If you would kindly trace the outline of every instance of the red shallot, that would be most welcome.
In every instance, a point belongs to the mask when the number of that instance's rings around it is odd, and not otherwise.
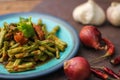
[[[101,33],[96,27],[90,26],[84,26],[80,32],[80,39],[83,44],[88,47],[91,47],[97,49],[101,49],[100,44],[101,39],[102,41]]]
[[[89,76],[91,71],[90,70],[90,65],[86,59],[82,57],[75,57],[69,60],[64,62],[64,71],[69,80],[86,80]]]
[[[95,58],[99,60],[99,59],[104,58],[110,56],[114,54],[115,48],[111,41],[106,38],[102,38],[102,34],[101,33],[96,27],[92,26],[84,26],[81,30],[79,35],[80,37],[81,42],[82,42],[85,46],[93,48],[97,50],[105,50],[106,51],[105,55],[102,56],[98,58]],[[103,41],[105,44],[104,46],[102,43]]]

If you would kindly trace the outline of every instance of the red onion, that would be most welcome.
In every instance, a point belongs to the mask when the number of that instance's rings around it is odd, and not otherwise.
[[[84,26],[81,31],[79,35],[80,35],[80,39],[82,43],[86,46],[91,47],[96,49],[100,49],[100,42],[102,38],[101,36],[101,32],[95,27],[91,26]]]
[[[102,58],[108,57],[114,54],[115,50],[115,48],[111,41],[106,38],[102,38],[102,34],[101,33],[96,27],[92,26],[84,26],[81,30],[79,35],[80,37],[80,39],[83,44],[88,47],[94,48],[100,50],[104,49],[105,51],[106,49],[106,53],[102,56],[101,56],[98,58],[94,59],[94,61]],[[105,44],[103,46],[101,42],[104,42]]]
[[[88,62],[85,58],[81,57],[75,57],[65,62],[64,63],[64,71],[69,80],[84,80],[88,78],[90,74],[90,66]]]

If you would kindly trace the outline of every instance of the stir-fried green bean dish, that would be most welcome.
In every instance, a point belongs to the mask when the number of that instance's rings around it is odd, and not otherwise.
[[[60,52],[65,50],[66,46],[67,48],[67,43],[58,38],[56,34],[60,28],[59,26],[55,26],[51,31],[48,31],[45,24],[43,23],[41,19],[40,18],[36,24],[32,22],[31,17],[27,18],[23,18],[21,16],[19,22],[15,23],[10,23],[9,25],[6,21],[4,24],[3,27],[0,28],[0,61],[5,67],[9,72],[17,72],[24,71],[28,70],[35,69],[38,64],[45,62],[52,58],[60,59]]]

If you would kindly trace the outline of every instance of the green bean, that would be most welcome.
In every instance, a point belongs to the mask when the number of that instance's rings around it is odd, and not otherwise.
[[[47,45],[44,45],[46,49],[47,48],[50,52],[56,52],[56,49],[51,47]]]
[[[49,39],[51,39],[55,41],[55,45],[62,51],[64,51],[67,46],[67,43],[64,42],[54,35],[49,35]]]
[[[16,59],[14,63],[13,62],[13,66],[16,66],[20,64],[22,60],[20,59]]]
[[[1,50],[0,48],[0,56],[2,56],[3,52],[2,54],[3,50],[3,47]]]
[[[55,26],[49,34],[50,36],[50,34],[54,34],[55,35],[58,31],[60,28],[59,26]]]
[[[17,43],[15,44],[11,44],[13,45],[9,48],[12,49],[18,47],[20,44],[21,43]]]
[[[2,53],[2,57],[0,58],[0,62],[4,62],[2,61],[7,60],[7,55],[8,43],[7,41],[4,42],[3,51],[0,53]]]
[[[45,35],[45,40],[47,38],[48,34],[48,32],[46,28],[46,25],[42,25],[42,31],[43,31]]]
[[[35,50],[40,46],[36,43],[35,43],[29,47],[27,52],[30,52]]]
[[[42,41],[38,40],[35,42],[38,43],[40,45],[46,45],[44,44],[48,45],[50,44],[54,45],[56,43],[52,40],[49,40],[47,39]]]
[[[44,54],[39,50],[34,50],[36,51],[33,51],[29,54],[36,56],[40,56]]]
[[[27,68],[34,67],[34,63],[32,62],[27,62],[25,63],[24,63],[20,65],[18,65],[19,70],[20,69],[24,69]]]
[[[12,39],[9,44],[11,46],[13,46],[15,43],[14,39],[13,41]]]
[[[28,44],[29,45],[33,45],[35,43],[32,41],[28,41],[27,45]]]
[[[41,19],[39,19],[37,25],[38,25],[42,26],[43,24]]]
[[[55,36],[52,37],[54,38],[56,43],[59,44],[63,45],[63,46],[67,47],[67,43],[64,42],[57,37]]]
[[[8,55],[9,57],[13,57],[15,54],[25,52],[30,52],[36,49],[38,47],[35,43],[35,45],[22,47],[19,47],[11,49],[8,50]]]
[[[56,58],[59,59],[60,57],[60,53],[58,48],[56,46],[55,50],[56,48]]]
[[[61,27],[57,26],[55,27],[54,27],[52,31],[48,33],[47,37],[45,38],[50,39],[52,39],[54,42],[54,39],[50,36],[54,36],[52,35],[56,36],[56,34],[60,28]]]
[[[21,53],[15,54],[15,57],[18,58],[23,58],[31,56],[41,56],[43,54],[40,50],[36,50],[31,52]]]
[[[2,47],[5,35],[7,31],[3,28],[1,28],[0,37],[0,50]]]
[[[54,57],[54,54],[51,52],[47,50],[43,51],[47,54],[49,55],[47,56]]]
[[[40,60],[41,61],[45,60],[47,57],[46,56],[44,57],[45,54],[41,51],[39,50],[37,50],[30,53],[33,55],[34,55],[34,60],[36,61]]]
[[[29,53],[19,53],[14,55],[16,56],[14,57],[19,58],[24,58],[30,56]]]
[[[8,51],[8,55],[9,57],[13,57],[15,54],[23,52],[29,49],[29,47],[16,47],[18,48],[9,49]]]
[[[9,57],[8,59],[8,63],[10,61],[15,61],[17,59],[14,57]]]
[[[9,61],[7,65],[5,67],[6,69],[10,69],[14,67],[13,66],[14,62],[10,61]]]
[[[36,59],[36,58],[41,61],[43,62],[49,57],[45,54],[41,55],[43,56],[37,56],[33,57]]]
[[[6,22],[4,22],[4,27],[6,31],[9,31],[9,24]]]
[[[54,57],[54,54],[47,50],[45,47],[41,46],[40,47],[39,46],[40,50],[47,54],[48,56],[53,57]]]
[[[26,63],[19,65],[15,66],[12,68],[8,69],[9,72],[17,72],[24,71],[28,70],[35,69],[35,66],[33,62],[26,62]]]

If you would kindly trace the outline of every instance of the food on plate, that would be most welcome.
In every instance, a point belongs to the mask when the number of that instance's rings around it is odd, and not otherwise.
[[[103,38],[101,33],[96,27],[92,26],[84,26],[81,30],[79,34],[81,42],[86,46],[89,47],[93,48],[97,50],[104,50],[107,52],[102,56],[101,56],[93,60],[94,61],[100,60],[102,58],[108,57],[113,55],[115,51],[115,48],[112,42],[106,38]]]
[[[111,6],[108,7],[107,12],[107,18],[110,23],[115,26],[120,26],[120,3],[118,2],[113,2],[112,1]]]
[[[104,12],[102,8],[95,2],[93,1],[95,0],[88,0],[88,1],[82,4],[81,4],[74,9],[73,12],[73,18],[74,20],[83,24],[89,24],[96,25],[100,25],[104,23],[106,19],[105,13]]]
[[[35,67],[39,64],[43,63],[51,59],[52,58],[56,57],[58,60],[60,57],[60,52],[65,50],[67,46],[67,43],[63,41],[59,38],[57,37],[57,33],[60,28],[59,26],[55,26],[52,30],[53,31],[48,32],[48,31],[45,24],[41,21],[43,20],[38,20],[38,23],[36,24],[32,22],[31,17],[27,18],[20,17],[20,21],[16,23],[11,23],[9,24],[5,22],[3,27],[0,28],[0,62],[4,64],[5,68],[10,72],[17,72],[24,71],[28,70],[35,69]]]
[[[75,58],[71,58],[71,59],[64,62],[64,72],[68,78],[70,80],[85,80],[89,78],[87,77],[89,77],[91,72],[90,69],[90,65],[87,60],[83,57],[73,57]]]

